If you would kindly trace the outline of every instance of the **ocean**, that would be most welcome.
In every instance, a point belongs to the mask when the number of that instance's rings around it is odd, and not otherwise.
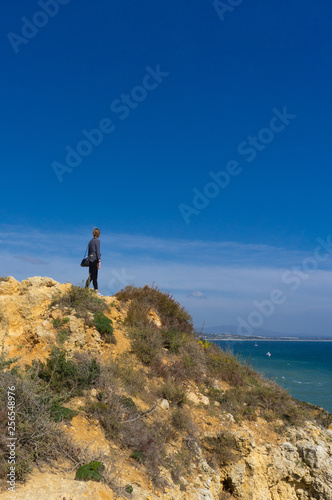
[[[246,361],[257,371],[261,373],[266,377],[275,381],[297,399],[319,406],[332,413],[332,342],[306,341],[215,341],[222,349],[229,348],[235,355],[239,355],[241,359]]]

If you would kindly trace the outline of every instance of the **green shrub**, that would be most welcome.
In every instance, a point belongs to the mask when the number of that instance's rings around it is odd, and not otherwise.
[[[164,341],[164,347],[170,351],[174,353],[178,353],[179,349],[187,342],[189,338],[188,334],[180,333],[178,329],[173,327],[167,330],[162,330],[162,333]]]
[[[66,392],[72,395],[80,395],[83,389],[89,388],[100,375],[100,366],[97,360],[86,355],[78,355],[77,353],[73,359],[68,359],[68,353],[64,350],[54,347],[51,352],[49,357],[45,363],[38,361],[33,363],[33,370],[37,373],[38,377],[47,383],[50,389],[56,393],[62,393]]]
[[[51,406],[51,410],[50,415],[52,419],[56,422],[60,422],[63,420],[70,420],[79,413],[78,411],[67,408],[60,405],[58,401]]]
[[[210,401],[215,401],[221,404],[223,402],[224,398],[224,391],[221,390],[210,386],[209,388],[208,386],[208,392],[207,396],[209,397]]]
[[[146,459],[144,454],[138,450],[134,450],[130,455],[130,458],[132,458],[141,463],[144,464]]]
[[[94,318],[93,323],[98,332],[99,332],[107,343],[111,343],[115,344],[116,340],[113,334],[113,331],[112,320],[107,317],[104,313],[99,311],[94,314]]]
[[[103,479],[102,472],[104,471],[105,467],[101,462],[95,461],[91,461],[90,463],[79,467],[79,468],[76,473],[75,480],[87,481],[92,480],[96,481],[100,481]]]
[[[295,399],[291,397],[287,391],[283,389],[277,384],[275,382],[262,380],[260,385],[252,388],[245,396],[245,400],[247,404],[247,408],[253,408],[254,411],[260,410],[261,416],[267,416],[268,421],[271,417],[272,413],[275,419],[282,419],[286,424],[298,426],[303,424],[305,420],[308,416],[301,405]]]
[[[133,492],[133,488],[132,486],[128,484],[128,485],[125,486],[125,491],[130,494]]]
[[[174,482],[180,485],[180,490],[185,491],[186,487],[181,481],[180,477],[185,477],[189,474],[193,464],[197,459],[197,449],[200,445],[197,439],[193,434],[188,434],[190,435],[185,436],[179,444],[175,453],[167,456],[166,461],[166,468],[170,471],[172,478]]]
[[[53,299],[50,305],[51,308],[58,308],[64,311],[69,311],[77,316],[84,319],[87,325],[93,326],[93,322],[90,316],[98,312],[103,312],[109,310],[105,300],[97,296],[92,289],[79,287],[72,285],[70,289],[66,292],[57,294]]]
[[[129,305],[125,322],[130,327],[129,331],[132,338],[132,345],[133,351],[142,362],[147,365],[151,365],[159,356],[161,352],[161,348],[164,347],[171,353],[179,353],[180,349],[195,339],[195,336],[191,317],[179,303],[175,301],[169,293],[160,291],[157,287],[153,287],[146,286],[137,288],[133,286],[129,286],[115,294],[120,301],[131,301]],[[162,326],[160,327],[154,324],[149,317],[150,311],[155,311],[161,320]],[[194,371],[194,365],[188,353],[185,363]]]
[[[54,318],[52,321],[53,327],[55,328],[59,328],[61,326],[62,322],[63,321],[59,318]]]
[[[57,331],[56,335],[57,337],[57,341],[59,344],[63,344],[67,339],[71,332],[70,328],[63,328],[64,326],[65,325],[69,323],[69,318],[66,317],[62,319],[58,318],[54,318],[52,321],[53,326]]]
[[[124,396],[121,396],[120,401],[121,404],[127,408],[134,411],[135,412],[137,412],[137,408],[135,403],[132,399],[132,398]]]
[[[68,338],[71,332],[69,329],[63,328],[57,332],[57,340],[59,344],[63,344]]]
[[[306,402],[299,402],[298,400],[297,404],[302,410],[303,414],[305,414],[307,419],[315,420],[318,424],[324,428],[329,429],[332,425],[332,414],[325,410],[320,407],[311,404]]]

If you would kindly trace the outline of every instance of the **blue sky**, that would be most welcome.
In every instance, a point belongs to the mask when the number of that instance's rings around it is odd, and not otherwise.
[[[102,263],[100,290],[111,294],[125,284],[157,283],[162,289],[167,289],[190,310],[196,325],[238,324],[239,318],[259,322],[256,304],[270,299],[273,290],[283,290],[285,300],[264,315],[262,327],[283,332],[332,335],[330,298],[332,260],[329,252],[322,261],[314,257],[318,238],[326,241],[331,232],[330,202],[331,126],[331,3],[321,0],[314,3],[252,0],[216,2],[171,0],[163,5],[152,1],[93,2],[68,0],[17,1],[4,6],[0,22],[2,63],[1,94],[2,182],[0,238],[2,249],[2,272],[20,280],[33,275],[47,275],[59,280],[81,283],[85,272],[78,265],[94,226],[101,227]],[[284,273],[293,273],[293,266],[300,266],[299,285],[288,283]],[[222,3],[230,5],[223,14]]]

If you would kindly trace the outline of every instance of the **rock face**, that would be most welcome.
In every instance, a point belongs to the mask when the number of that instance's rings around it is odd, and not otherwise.
[[[6,353],[10,358],[20,357],[20,364],[29,363],[34,359],[39,359],[43,360],[47,358],[50,350],[56,340],[56,330],[53,325],[52,321],[63,316],[62,312],[57,310],[50,310],[50,304],[53,297],[60,293],[68,291],[72,284],[67,283],[61,284],[50,278],[44,277],[32,277],[20,282],[9,276],[6,281],[0,281],[0,337],[3,341]],[[71,333],[66,344],[66,349],[70,352],[78,349],[90,351],[101,352],[101,339],[99,333],[93,328],[87,328],[82,318],[78,318],[74,315],[67,313],[68,325]],[[122,335],[120,344],[116,349],[118,353],[129,348],[129,342]],[[114,322],[122,315],[114,307],[110,316]],[[117,299],[108,297],[104,300],[117,304]]]
[[[132,498],[136,500],[156,500],[162,498],[170,500],[230,500],[234,499],[251,500],[332,500],[332,431],[308,422],[301,428],[290,428],[282,435],[275,432],[275,423],[271,424],[260,418],[238,424],[230,413],[223,412],[220,404],[215,405],[192,381],[187,389],[185,409],[190,415],[201,440],[190,444],[194,459],[188,467],[186,477],[181,476],[175,482],[165,463],[160,469],[160,475],[167,485],[159,489],[153,486],[144,468],[131,459],[119,445],[106,437],[103,429],[98,420],[91,420],[81,413],[77,414],[69,424],[61,424],[63,431],[84,454],[84,459],[93,460],[100,456],[115,478],[116,489],[101,483],[75,481],[75,471],[58,463],[56,468],[35,469],[25,484],[17,484],[15,493],[3,491],[0,495],[3,500],[64,500]],[[0,335],[4,341],[4,349],[10,357],[20,356],[20,363],[30,363],[34,359],[46,359],[56,339],[56,331],[53,320],[62,317],[61,311],[51,310],[49,305],[55,293],[67,291],[71,284],[60,284],[49,278],[35,277],[19,282],[12,278],[0,282]],[[72,334],[66,345],[67,350],[92,351],[104,356],[119,356],[131,350],[131,345],[122,324],[126,311],[113,296],[105,299],[114,306],[111,310],[117,346],[106,346],[94,328],[87,328],[82,320],[69,313],[67,324]],[[225,465],[217,465],[208,461],[206,453],[201,444],[205,438],[216,438],[225,430],[235,438],[236,457]],[[85,397],[73,399],[67,407],[80,411],[87,400],[97,402],[97,391],[93,388]],[[171,417],[172,409],[167,399],[160,399],[153,413],[163,419]],[[181,434],[169,446],[169,453],[178,453]],[[160,320],[155,311],[150,311],[149,318],[159,326]],[[127,494],[124,489],[127,484],[133,485],[133,493]],[[211,385],[223,390],[219,382],[212,380]],[[144,402],[138,401],[139,406],[144,409]]]

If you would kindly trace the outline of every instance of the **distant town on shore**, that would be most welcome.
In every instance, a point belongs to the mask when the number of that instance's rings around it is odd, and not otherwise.
[[[241,335],[236,332],[236,326],[232,325],[225,325],[223,326],[207,327],[200,330],[197,329],[197,334],[203,339],[213,341],[211,340],[226,341],[299,341],[332,341],[332,336],[325,336],[302,334],[290,334],[286,335],[282,333],[259,328],[252,335]]]

